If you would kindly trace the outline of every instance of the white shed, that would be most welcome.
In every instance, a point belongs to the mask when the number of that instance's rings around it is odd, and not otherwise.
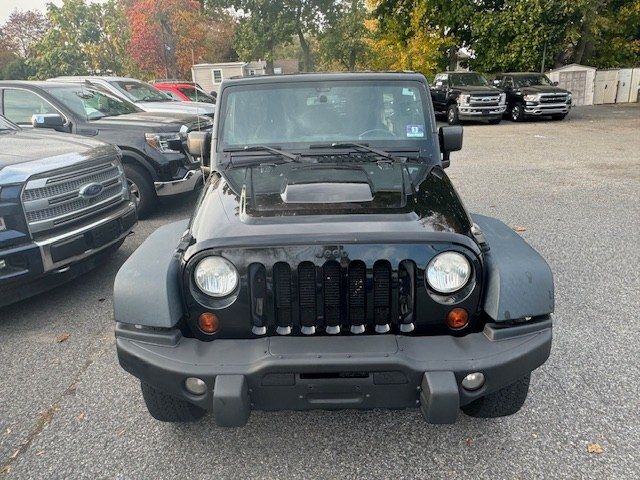
[[[629,98],[629,102],[638,102],[639,98],[640,84],[640,68],[634,68],[632,74],[630,94]]]
[[[602,70],[598,70],[595,77],[594,90],[594,105],[605,104],[612,104],[616,102],[616,98],[618,86],[618,81],[619,69],[606,69]]]
[[[551,80],[557,82],[560,87],[568,90],[572,93],[573,105],[590,105],[594,104],[594,82],[596,74],[596,68],[578,64],[570,64],[549,71],[548,76]]]
[[[199,84],[206,92],[218,92],[219,86],[223,79],[228,78],[261,75],[265,75],[266,62],[261,60],[250,62],[235,62],[215,63],[197,64],[192,66],[192,77],[193,81]]]

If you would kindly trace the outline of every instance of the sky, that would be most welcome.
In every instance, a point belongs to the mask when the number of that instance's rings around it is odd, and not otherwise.
[[[0,25],[4,23],[14,9],[24,10],[38,10],[45,14],[46,11],[46,3],[53,3],[59,6],[62,4],[62,0],[0,0]],[[98,1],[105,1],[103,0],[97,0]],[[94,3],[96,0],[92,0]]]

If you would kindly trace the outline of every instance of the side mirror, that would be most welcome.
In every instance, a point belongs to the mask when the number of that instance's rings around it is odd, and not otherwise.
[[[211,132],[199,131],[188,132],[187,139],[187,150],[190,155],[204,159],[209,157],[210,153],[211,136]]]
[[[492,82],[494,86],[499,87],[501,83],[501,80],[495,79],[494,78],[493,82]]]
[[[463,127],[459,125],[452,126],[444,126],[439,128],[439,145],[443,156],[442,163],[443,168],[446,168],[450,166],[450,152],[462,150],[463,141]]]
[[[558,86],[559,84],[559,82],[557,81],[553,81],[552,84],[554,86]]]
[[[36,114],[32,115],[32,126],[35,128],[44,128],[55,129],[60,128],[65,126],[65,121],[63,117],[59,114],[55,113],[49,114]]]

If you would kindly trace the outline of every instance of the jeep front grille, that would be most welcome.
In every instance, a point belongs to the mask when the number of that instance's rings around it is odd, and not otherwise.
[[[108,161],[103,160],[88,166],[84,165],[58,170],[31,178],[27,183],[21,197],[27,222],[31,233],[35,234],[47,231],[79,221],[120,203],[126,198],[127,188],[124,173],[119,163],[112,159]],[[81,191],[86,185],[99,184],[103,189],[94,196],[86,197],[81,195]]]
[[[345,265],[331,259],[320,266],[306,260],[294,268],[283,262],[275,263],[271,270],[271,282],[266,281],[270,269],[261,264],[250,264],[249,269],[249,287],[252,309],[252,330],[261,334],[274,331],[280,335],[299,331],[304,334],[325,332],[330,334],[375,332],[384,333],[390,331],[396,325],[401,332],[410,332],[413,328],[415,301],[415,278],[413,262],[402,261],[395,274],[389,261],[383,260],[376,261],[370,269],[363,261],[355,260]],[[270,283],[273,291],[273,309],[275,324],[268,324],[265,305],[270,297],[265,286]],[[394,303],[396,312],[394,321]]]

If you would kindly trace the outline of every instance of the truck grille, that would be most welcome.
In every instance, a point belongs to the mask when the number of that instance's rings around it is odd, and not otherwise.
[[[294,268],[283,262],[276,263],[271,270],[273,307],[275,325],[268,325],[262,307],[270,296],[263,286],[270,283],[266,278],[269,269],[261,264],[250,264],[249,289],[251,297],[253,332],[260,331],[264,334],[273,326],[278,334],[288,334],[300,327],[301,333],[310,334],[324,331],[331,334],[372,332],[386,333],[399,323],[412,323],[414,318],[415,295],[413,286],[399,286],[398,276],[411,282],[415,281],[413,262],[403,261],[395,273],[387,260],[378,260],[369,270],[363,261],[355,260],[343,265],[332,259],[320,266],[306,260]],[[397,309],[399,305],[404,305],[402,312]],[[406,332],[414,328],[412,324],[410,329],[400,329]],[[256,305],[261,305],[259,313],[256,309]],[[396,312],[394,321],[394,303]]]
[[[566,103],[567,99],[567,93],[546,93],[540,95],[540,104],[549,104]]]
[[[124,173],[119,163],[115,160],[103,161],[89,166],[76,166],[72,169],[66,169],[52,172],[30,179],[22,193],[22,200],[26,219],[32,234],[43,232],[87,218],[98,212],[118,204],[126,197],[127,187]],[[83,189],[91,184],[100,186],[99,192],[92,196],[80,194]]]
[[[495,95],[471,95],[469,101],[471,106],[475,107],[486,106],[497,106],[499,103],[499,95]]]

